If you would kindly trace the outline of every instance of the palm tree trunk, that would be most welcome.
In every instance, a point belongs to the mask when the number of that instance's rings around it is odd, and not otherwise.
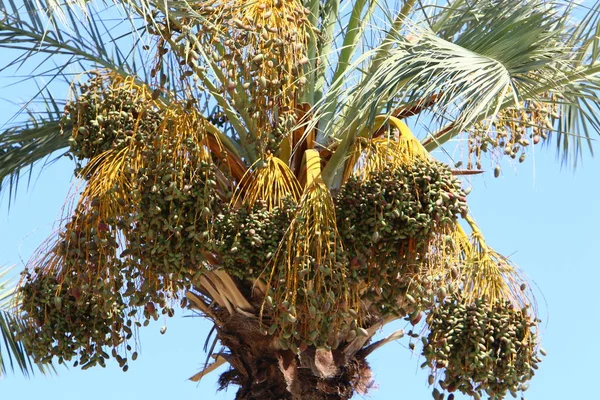
[[[252,283],[235,280],[223,271],[206,272],[195,288],[199,295],[189,291],[187,295],[191,308],[198,310],[214,322],[218,339],[225,350],[212,356],[229,364],[230,368],[219,377],[220,390],[233,385],[240,386],[235,400],[348,400],[356,393],[366,393],[371,384],[371,370],[365,358],[384,341],[369,345],[371,339],[383,323],[377,323],[367,330],[365,336],[342,339],[337,349],[328,350],[309,347],[303,348],[296,354],[290,350],[282,348],[276,336],[266,334],[259,322],[259,311],[266,289],[256,282]],[[193,380],[200,380],[205,372],[199,372]]]
[[[232,384],[240,386],[235,400],[265,400],[279,399],[302,400],[346,400],[351,398],[355,392],[365,393],[371,383],[371,370],[360,352],[347,355],[342,346],[335,350],[316,349],[309,347],[298,354],[280,348],[275,337],[261,334],[256,320],[237,315],[219,329],[218,336],[222,345],[229,349],[229,354],[223,355],[232,367],[220,376],[219,383],[222,389]]]

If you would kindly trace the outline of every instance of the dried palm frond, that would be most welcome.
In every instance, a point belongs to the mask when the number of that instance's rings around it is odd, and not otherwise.
[[[508,259],[498,253],[487,245],[481,232],[471,217],[465,218],[472,230],[470,247],[463,241],[463,267],[460,271],[462,288],[462,294],[467,304],[484,297],[491,303],[509,301],[518,309],[525,307],[535,307],[532,294],[521,271]]]

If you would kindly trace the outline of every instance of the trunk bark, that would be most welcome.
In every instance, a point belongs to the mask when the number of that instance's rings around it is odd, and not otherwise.
[[[226,361],[231,368],[219,377],[220,390],[233,385],[240,386],[235,400],[348,400],[356,393],[365,394],[372,385],[372,372],[365,358],[373,351],[388,342],[404,336],[402,330],[374,343],[370,343],[373,336],[388,320],[374,318],[363,331],[363,336],[351,335],[345,338],[338,335],[339,348],[329,350],[312,347],[301,347],[298,353],[282,348],[277,337],[266,334],[260,324],[260,311],[266,287],[258,281],[251,283],[234,280],[223,271],[216,270],[204,274],[196,287],[197,294],[191,291],[186,294],[191,308],[199,311],[214,322],[218,339],[224,348],[220,353],[212,354],[215,362],[190,379],[197,381]]]
[[[226,359],[231,368],[220,376],[219,383],[221,390],[232,384],[239,386],[235,400],[346,400],[351,398],[355,392],[365,393],[371,385],[372,375],[368,364],[359,350],[347,354],[342,346],[334,350],[317,349],[309,347],[296,355],[290,350],[283,350],[278,346],[276,337],[261,335],[257,320],[236,314],[218,329],[218,339],[230,352],[219,354]]]

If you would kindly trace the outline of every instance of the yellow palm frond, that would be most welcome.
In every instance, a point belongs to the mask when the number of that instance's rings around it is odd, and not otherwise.
[[[237,186],[233,196],[231,204],[244,204],[252,207],[259,201],[263,202],[266,207],[269,211],[277,207],[283,207],[284,200],[288,199],[296,202],[300,199],[301,193],[301,188],[299,182],[285,162],[278,158],[272,155],[267,155],[264,159],[260,159],[246,172]]]
[[[351,308],[357,309],[358,303],[356,292],[350,288],[347,270],[347,260],[343,260],[343,245],[336,226],[335,206],[329,190],[321,178],[319,156],[317,150],[308,150],[305,158],[307,182],[296,213],[274,257],[267,282],[274,304],[287,304],[286,312],[293,316],[285,323],[280,323],[280,329],[285,330],[287,325],[296,323],[296,316],[307,312],[313,314],[310,310],[321,306],[314,301],[330,303],[322,320],[313,319],[301,328],[304,332],[324,332],[319,338],[315,337],[315,341],[321,340],[323,344],[328,340],[326,332],[321,329],[326,320],[332,321],[333,326],[339,326],[345,322],[342,317]]]
[[[479,298],[485,298],[494,303],[500,301],[509,301],[516,307],[520,308],[528,306],[535,306],[531,292],[521,271],[511,261],[494,250],[487,245],[481,232],[472,218],[469,215],[466,219],[472,229],[471,242],[470,246],[464,248],[464,268],[461,274],[463,295],[467,304]]]
[[[373,128],[360,134],[354,148],[350,153],[351,158],[347,165],[344,175],[344,181],[351,175],[366,180],[372,172],[380,172],[384,170],[398,168],[411,163],[416,159],[425,160],[433,160],[429,154],[404,122],[395,117],[378,116]],[[374,132],[378,132],[386,128],[386,124],[388,129],[387,134],[383,134],[378,137],[370,138]]]

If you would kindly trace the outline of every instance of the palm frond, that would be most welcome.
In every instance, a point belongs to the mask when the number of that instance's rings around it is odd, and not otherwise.
[[[322,126],[324,132],[341,140],[354,137],[345,127],[351,127],[354,132],[360,131],[360,124],[372,124],[373,118],[383,112],[391,114],[396,110],[427,104],[418,111],[431,110],[444,125],[423,141],[429,151],[436,148],[464,131],[466,127],[487,118],[493,118],[497,112],[508,107],[519,107],[526,101],[543,99],[546,93],[557,94],[553,98],[568,99],[559,103],[560,112],[552,120],[554,133],[552,138],[564,163],[571,158],[575,165],[586,147],[592,148],[593,132],[597,132],[596,98],[598,68],[597,63],[598,51],[593,49],[598,23],[594,10],[600,6],[595,3],[581,23],[588,28],[573,27],[571,17],[573,7],[562,8],[555,3],[541,2],[529,2],[524,6],[520,1],[496,2],[465,2],[457,1],[430,19],[433,31],[413,26],[395,34],[394,47],[390,55],[367,80],[356,86],[342,103],[342,108],[328,114],[343,115],[333,124]],[[454,13],[446,17],[445,12]]]
[[[534,64],[534,69],[519,82],[522,86],[518,98],[505,98],[498,108],[519,107],[522,102],[529,100],[539,100],[546,93],[554,93],[553,98],[560,99],[556,104],[559,108],[559,112],[553,116],[551,123],[553,132],[550,136],[555,142],[558,156],[565,162],[571,159],[574,166],[581,157],[583,149],[587,146],[592,152],[593,132],[598,132],[598,119],[595,111],[598,106],[598,75],[600,71],[598,67],[599,54],[597,37],[600,30],[600,20],[597,12],[600,8],[600,1],[588,6],[567,2],[560,19],[556,20],[556,31],[561,32],[557,37],[559,41],[558,50],[562,55],[556,63],[552,64],[550,69],[541,70]],[[462,132],[454,122],[450,122],[439,129],[424,141],[425,146],[430,150],[441,145]],[[460,29],[474,19],[473,13],[456,13],[460,21],[446,20],[438,27],[446,37],[458,36]],[[572,25],[572,15],[577,12],[585,11],[583,17],[577,20],[577,25]],[[481,113],[472,120],[478,122],[489,117],[486,113]],[[547,7],[548,13],[559,11],[556,3],[548,3],[555,8]]]
[[[64,23],[68,22],[69,17],[68,15],[70,11],[83,13],[83,17],[88,17],[90,10],[87,5],[94,1],[90,0],[34,0],[29,2],[34,5],[33,9],[45,9],[49,15],[50,15],[58,21]],[[152,0],[114,0],[113,3],[123,9],[132,8],[137,8],[143,11],[147,14],[155,7],[157,2]]]
[[[558,156],[565,162],[571,160],[574,167],[581,158],[583,149],[587,146],[591,152],[594,139],[592,132],[600,133],[597,116],[600,67],[600,53],[594,48],[600,21],[594,11],[600,9],[600,2],[595,2],[577,26],[568,26],[571,16],[578,8],[572,5],[564,14],[557,28],[563,32],[560,36],[562,45],[560,52],[564,54],[559,63],[552,64],[552,69],[544,71],[551,74],[539,74],[535,70],[527,76],[518,98],[505,98],[499,108],[519,107],[521,102],[531,99],[537,101],[548,93],[552,93],[560,112],[552,117],[551,125],[553,131],[550,135],[555,142]],[[461,133],[459,128],[452,122],[443,126],[425,139],[424,144],[430,151]],[[489,116],[481,112],[473,121],[478,123]]]
[[[411,14],[417,2],[416,0],[406,0],[399,11],[395,16],[389,30],[382,41],[380,46],[376,50],[372,63],[369,68],[369,73],[372,73],[377,70],[387,56],[394,45],[394,35],[402,30],[406,21]],[[369,77],[367,73],[365,77]]]
[[[352,60],[360,43],[363,39],[367,26],[380,2],[375,0],[371,1],[363,0],[358,0],[353,5],[347,26],[343,34],[343,40],[340,51],[332,78],[330,86],[324,98],[320,95],[315,99],[317,103],[326,104],[320,124],[323,126],[327,126],[333,118],[340,99],[339,92],[342,88],[346,87],[348,79],[345,74],[349,71],[352,71]]]
[[[64,135],[61,131],[59,110],[42,114],[31,114],[30,120],[22,124],[17,124],[0,132],[0,193],[5,186],[9,190],[9,204],[16,194],[20,178],[23,172],[28,169],[28,183],[31,178],[34,165],[43,160],[45,166],[53,162],[63,155],[56,152],[67,147],[69,135]]]
[[[336,26],[340,21],[340,0],[332,0],[324,3],[321,8],[323,13],[322,22],[322,35],[320,40],[318,41],[316,54],[319,60],[315,73],[315,78],[314,101],[319,101],[323,95],[327,71],[330,65],[329,60],[329,56],[335,40],[335,30]]]
[[[553,129],[548,137],[554,140],[557,150],[557,156],[561,157],[563,163],[571,161],[575,168],[583,155],[583,151],[586,146],[593,155],[593,142],[597,140],[591,133],[600,133],[600,98],[598,94],[600,89],[600,77],[595,77],[582,81],[576,81],[560,89],[562,100],[559,106],[559,112],[552,121]]]
[[[147,61],[134,52],[124,50],[140,48],[145,25],[141,19],[133,20],[134,26],[124,28],[122,24],[128,24],[122,19],[113,19],[103,18],[107,10],[88,11],[86,20],[82,21],[75,11],[68,7],[64,7],[64,17],[69,19],[63,24],[48,10],[55,10],[57,2],[37,0],[24,0],[21,7],[16,7],[13,2],[0,1],[0,10],[5,16],[0,23],[0,48],[16,50],[21,53],[2,67],[1,71],[11,68],[18,68],[38,61],[36,69],[52,61],[57,61],[56,56],[62,57],[66,63],[83,66],[82,71],[93,68],[102,68],[125,74],[144,76]]]
[[[437,94],[436,107],[439,113],[451,116],[459,130],[465,129],[479,114],[492,114],[507,95],[518,96],[522,91],[535,84],[532,82],[547,75],[560,60],[561,49],[557,39],[562,31],[556,30],[557,18],[552,10],[547,13],[540,2],[531,2],[524,6],[521,1],[509,1],[496,8],[488,7],[485,14],[479,16],[477,23],[466,27],[453,42],[439,37],[429,30],[412,29],[410,40],[401,34],[395,37],[396,47],[391,55],[369,79],[368,83],[359,89],[356,104],[351,109],[368,109],[370,115],[376,115],[391,103],[411,104]]]
[[[488,7],[487,14],[479,16],[478,22],[465,29],[454,42],[438,37],[431,30],[412,25],[409,30],[394,33],[394,47],[374,72],[353,88],[337,112],[338,117],[334,122],[322,127],[322,132],[343,141],[339,147],[342,152],[348,151],[347,141],[351,141],[364,126],[372,126],[376,117],[383,113],[392,114],[397,107],[421,104],[432,97],[436,99],[432,107],[438,115],[452,122],[453,131],[461,132],[481,116],[493,116],[508,98],[515,102],[522,91],[528,91],[540,81],[547,81],[554,75],[564,49],[557,45],[561,31],[556,29],[558,20],[553,11],[548,11],[538,2],[529,3],[525,6],[516,0],[502,3],[505,7],[498,8]],[[329,177],[345,158],[339,155],[324,171]],[[372,50],[371,54],[377,55],[381,48]],[[323,106],[329,115],[335,113]],[[436,146],[444,143],[437,139]],[[521,38],[515,43],[514,37]]]
[[[43,159],[48,163],[56,160],[55,152],[66,147],[68,138],[60,133],[59,121],[63,112],[64,102],[55,100],[49,90],[62,84],[65,89],[71,84],[76,76],[92,69],[105,69],[124,76],[135,74],[144,78],[148,77],[146,70],[147,61],[143,55],[125,49],[141,49],[142,31],[122,27],[123,21],[106,18],[102,9],[89,11],[85,22],[81,21],[76,11],[68,7],[61,8],[63,20],[58,20],[55,13],[60,2],[36,0],[25,0],[18,5],[11,1],[0,1],[0,14],[5,15],[0,21],[0,49],[13,52],[14,56],[0,66],[0,72],[11,76],[12,84],[20,84],[32,79],[39,88],[4,125],[4,130],[0,132],[0,191],[3,185],[9,189],[9,203],[14,198],[21,173]],[[23,78],[15,78],[16,73],[24,69]],[[46,110],[39,113],[38,106]],[[29,179],[33,170],[29,169]],[[139,29],[146,25],[138,24]]]
[[[364,126],[372,125],[374,118],[382,113],[402,116],[402,110],[411,110],[408,116],[430,111],[434,116],[428,129],[432,133],[422,141],[430,152],[484,119],[493,120],[499,111],[509,108],[520,108],[529,102],[546,102],[550,99],[563,99],[553,105],[561,110],[551,120],[553,133],[551,137],[563,161],[572,160],[575,166],[587,146],[591,151],[598,122],[595,116],[598,68],[597,61],[598,53],[593,50],[596,33],[600,28],[594,10],[600,8],[596,2],[582,20],[585,30],[573,23],[579,21],[578,4],[537,1],[524,4],[516,0],[498,3],[492,1],[470,2],[460,1],[450,2],[447,8],[430,6],[435,12],[419,6],[430,29],[418,27],[410,20],[408,27],[394,33],[394,49],[377,71],[349,90],[331,90],[320,104],[315,105],[315,114],[320,116],[320,138],[331,136],[338,143],[333,146],[341,152],[324,171],[330,177],[346,159],[351,143]],[[349,73],[364,74],[365,60],[376,57],[380,47],[362,55],[349,69]],[[331,106],[334,101],[339,105],[334,111]]]
[[[8,310],[11,306],[11,300],[14,293],[14,288],[10,288],[10,280],[6,278],[11,271],[12,268],[8,267],[0,267],[0,310]]]
[[[583,17],[577,21],[577,26],[573,28],[570,36],[569,41],[577,51],[575,55],[574,60],[582,64],[587,63],[594,63],[599,58],[600,52],[600,2],[597,1],[588,6],[585,4],[569,4],[569,11],[583,13]]]

